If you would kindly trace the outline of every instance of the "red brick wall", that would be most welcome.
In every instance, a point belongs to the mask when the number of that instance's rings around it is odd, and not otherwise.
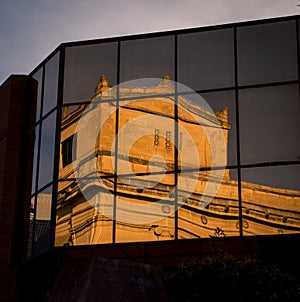
[[[30,188],[31,178],[31,172],[33,136],[26,135],[26,131],[31,127],[34,120],[37,85],[36,81],[27,76],[21,75],[12,75],[4,82],[0,88],[0,300],[9,301],[14,301],[16,294],[16,265],[26,258],[27,227],[29,210],[29,202],[24,202],[26,191]]]

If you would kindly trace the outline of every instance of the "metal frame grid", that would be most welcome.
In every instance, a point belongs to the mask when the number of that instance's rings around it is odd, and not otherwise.
[[[239,228],[240,236],[243,237],[243,228],[242,221],[243,217],[242,210],[242,203],[241,170],[247,168],[288,165],[300,165],[300,161],[268,162],[242,165],[241,160],[239,106],[239,91],[251,88],[273,87],[284,85],[297,84],[299,89],[299,100],[300,98],[300,48],[299,25],[299,15],[294,16],[230,24],[189,29],[171,31],[160,33],[154,33],[120,37],[64,43],[59,46],[42,62],[30,73],[30,77],[43,68],[41,113],[43,109],[43,102],[45,71],[45,64],[59,52],[60,53],[58,82],[57,105],[39,120],[35,123],[34,128],[41,127],[42,122],[55,111],[57,112],[55,139],[55,148],[54,165],[52,181],[38,190],[38,179],[40,151],[38,151],[37,158],[36,188],[34,193],[26,198],[35,198],[34,216],[36,212],[37,195],[47,187],[52,185],[52,201],[51,224],[51,238],[50,247],[54,248],[56,205],[58,182],[60,143],[60,129],[63,106],[64,73],[65,61],[65,52],[66,48],[76,46],[93,45],[112,42],[117,42],[117,81],[116,85],[120,85],[120,55],[122,42],[139,39],[169,36],[174,36],[174,44],[173,48],[174,54],[174,80],[177,84],[178,68],[178,35],[205,32],[221,29],[233,29],[234,37],[234,86],[230,87],[221,87],[210,89],[196,90],[198,94],[211,92],[230,91],[234,91],[235,98],[236,124],[236,151],[237,158],[236,165],[230,165],[226,168],[237,168],[239,205]],[[238,72],[238,28],[247,26],[268,24],[276,22],[283,22],[286,21],[294,21],[296,27],[297,39],[298,78],[298,80],[249,85],[239,85]],[[175,241],[178,241],[178,215],[176,210],[175,219]],[[116,224],[114,219],[112,244],[116,244]],[[175,170],[178,169],[178,151],[174,153],[175,159]],[[175,116],[175,121],[178,121],[178,110],[175,102],[174,108]],[[174,130],[175,136],[175,140],[178,141],[178,130],[175,126]],[[116,131],[118,131],[118,109],[116,112]],[[114,175],[114,190],[116,190],[116,185],[117,171]],[[41,131],[39,131],[38,143],[40,147],[41,139]],[[177,192],[175,192],[175,203],[177,206]],[[80,104],[79,103],[68,103],[68,106]],[[116,206],[114,206],[114,218],[116,214]],[[35,222],[33,225],[33,235],[35,231]],[[175,95],[177,101],[177,87],[175,87],[176,91]],[[177,183],[177,176],[175,176],[175,183]],[[32,131],[34,129],[29,129],[28,132]],[[114,204],[117,202],[115,197]],[[118,106],[118,97],[117,99],[117,108]],[[117,167],[117,162],[114,166]]]

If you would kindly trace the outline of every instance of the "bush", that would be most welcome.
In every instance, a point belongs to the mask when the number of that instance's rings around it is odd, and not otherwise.
[[[276,264],[265,264],[256,260],[236,260],[229,256],[220,252],[216,252],[212,257],[201,259],[193,259],[189,264],[182,264],[172,270],[162,270],[164,282],[171,301],[175,302],[208,301],[228,301],[232,302],[239,301],[248,302],[265,301],[282,301],[286,302],[295,301],[300,301],[300,282],[299,277]]]

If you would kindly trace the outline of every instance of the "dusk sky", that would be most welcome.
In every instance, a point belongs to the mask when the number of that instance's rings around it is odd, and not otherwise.
[[[105,1],[89,0],[1,0],[0,5],[0,84],[11,74],[27,74],[32,70],[54,49],[63,42],[145,33],[220,24],[290,15],[300,14],[300,0],[159,0],[144,1],[134,0],[109,0]]]

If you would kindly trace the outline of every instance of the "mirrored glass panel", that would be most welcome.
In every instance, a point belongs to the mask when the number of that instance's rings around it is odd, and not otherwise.
[[[207,102],[212,109],[214,113],[218,114],[219,119],[222,119],[226,125],[227,131],[224,133],[227,146],[227,165],[231,166],[237,164],[236,157],[237,148],[236,143],[236,121],[235,98],[235,92],[231,90],[227,91],[207,93],[200,93],[201,97]]]
[[[85,182],[85,187],[78,183],[78,179],[70,179],[67,181],[60,180],[59,184],[56,215],[55,246],[68,246],[85,245],[107,243],[112,243],[113,236],[112,232],[113,228],[113,194],[106,189],[111,183],[113,187],[114,178],[102,178],[102,182],[107,186],[103,187],[99,186],[99,177],[89,177]]]
[[[116,85],[117,69],[117,43],[102,43],[93,45],[83,46],[67,47],[65,55],[64,88],[64,92],[63,103],[74,103],[78,102],[89,101],[96,91],[95,89],[100,78],[103,74],[109,81],[109,85]]]
[[[36,190],[36,184],[37,162],[38,158],[39,142],[40,124],[38,124],[35,129],[34,133],[35,137],[34,144],[33,164],[32,171],[32,186],[31,193],[35,192]]]
[[[116,242],[143,241],[170,240],[174,239],[175,233],[174,211],[175,193],[175,149],[174,114],[174,88],[168,79],[157,79],[156,83],[143,81],[143,85],[139,85],[141,81],[133,81],[120,87],[119,92],[120,99],[119,108],[118,154],[117,171],[118,176],[116,198]],[[170,93],[167,98],[164,93]]]
[[[33,237],[34,221],[34,215],[36,203],[35,201],[36,199],[35,195],[34,197],[32,197],[30,201],[29,218],[28,236],[27,256],[27,258],[31,257],[32,253],[33,243],[34,235]]]
[[[281,86],[240,90],[239,94],[240,124],[240,136],[241,160],[242,164],[247,164],[263,162],[284,161],[296,161],[300,159],[300,106],[298,85]]]
[[[162,37],[122,41],[121,44],[120,83],[131,80],[143,78],[161,78],[166,75],[173,79],[174,79],[174,36],[165,36],[167,37]]]
[[[33,254],[39,253],[49,248],[50,246],[50,226],[51,220],[52,190],[52,186],[50,186],[39,194],[37,196],[35,212],[34,231],[34,239]]]
[[[238,220],[238,183],[236,179],[236,171],[227,169],[228,139],[228,133],[231,129],[228,120],[228,110],[225,106],[224,109],[221,99],[216,111],[211,108],[199,94],[191,95],[187,94],[178,96],[178,164],[179,168],[178,179],[178,202],[179,206],[178,215],[178,239],[196,238],[216,236],[232,236],[239,235],[239,231],[235,224]]]
[[[37,79],[38,85],[37,95],[36,108],[36,121],[38,121],[40,119],[41,115],[41,105],[42,99],[41,101],[42,96],[43,76],[43,67],[42,67],[32,76],[36,81]]]
[[[60,52],[58,52],[46,63],[45,68],[45,81],[44,86],[43,107],[43,116],[47,113],[57,105],[58,81],[59,65]]]
[[[40,157],[39,164],[39,168],[38,187],[39,189],[47,184],[52,181],[53,175],[54,156],[55,144],[56,120],[56,110],[48,117],[42,122],[41,129]]]
[[[116,110],[115,93],[108,87],[103,84],[103,77],[98,84],[97,96],[93,97],[93,88],[91,92],[91,104],[82,104],[78,106],[64,106],[65,110],[62,118],[61,127],[59,178],[58,195],[56,217],[56,227],[55,246],[61,246],[87,245],[89,244],[112,243],[113,237],[113,221],[114,215],[113,211],[114,201],[114,172],[115,152],[113,146],[113,142],[116,126]]]
[[[288,21],[286,22],[282,22],[267,24],[246,26],[238,28],[238,81],[240,85],[276,82],[294,80],[298,79],[297,54],[296,25],[295,21]]]
[[[147,38],[123,37],[117,42],[112,42],[69,47],[65,48],[64,89],[61,127],[55,239],[55,246],[75,246],[107,243],[140,242],[163,240],[239,236],[241,220],[244,235],[295,233],[299,231],[299,209],[300,123],[299,87],[295,84],[273,83],[298,80],[296,26],[293,20],[269,24],[241,26],[237,29],[238,85],[254,85],[239,88],[237,101],[235,87],[234,29],[217,29],[178,35],[177,46],[173,35]],[[42,121],[38,189],[48,186],[52,181],[56,115],[52,114]],[[239,131],[240,162],[243,167],[238,167],[237,135]],[[55,108],[53,103],[45,109],[44,114]],[[55,57],[47,63],[49,79],[51,61],[55,62]],[[238,168],[242,173],[242,182],[238,183]],[[239,212],[241,204],[242,197],[242,218]],[[178,77],[178,84],[171,81]]]
[[[243,218],[243,235],[283,234],[292,233],[300,233],[300,165],[285,166],[275,166],[251,168],[246,168],[242,169],[242,196]]]
[[[208,31],[196,33],[184,34],[178,36],[178,81],[194,90],[228,87],[234,86],[234,52],[233,29],[223,29],[221,30]]]
[[[181,172],[180,177],[187,179],[191,182],[191,179],[198,179],[192,193],[188,198],[181,198],[179,193],[178,227],[178,239],[217,237],[234,236],[240,236],[238,223],[239,219],[238,184],[236,177],[236,170],[225,170],[223,179],[218,183],[212,178],[212,174],[204,170],[198,169],[200,172],[192,171]]]

